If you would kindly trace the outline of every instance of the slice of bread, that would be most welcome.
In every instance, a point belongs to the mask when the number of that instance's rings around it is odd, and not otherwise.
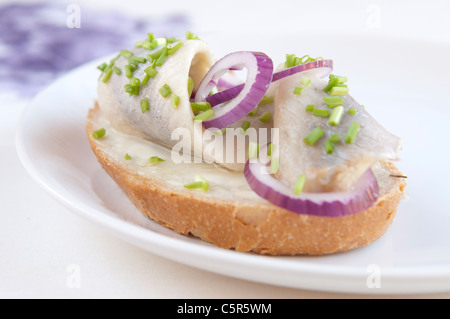
[[[372,169],[380,185],[379,198],[373,207],[363,212],[345,217],[321,217],[298,214],[282,209],[260,198],[256,200],[247,200],[243,197],[224,197],[222,192],[216,192],[213,187],[206,193],[174,186],[166,180],[171,177],[164,174],[145,174],[137,168],[126,164],[121,159],[123,154],[117,154],[117,149],[112,145],[93,138],[91,133],[105,126],[105,119],[97,105],[89,111],[86,128],[87,135],[92,149],[103,168],[121,188],[140,212],[156,222],[180,234],[192,235],[217,246],[242,252],[250,252],[273,255],[295,255],[299,254],[318,255],[345,251],[366,245],[378,239],[385,233],[392,223],[400,202],[406,184],[396,166],[390,162],[381,163]],[[122,134],[111,129],[107,134]]]

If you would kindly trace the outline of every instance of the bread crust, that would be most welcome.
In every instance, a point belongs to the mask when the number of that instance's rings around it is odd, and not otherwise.
[[[377,200],[374,206],[364,212],[344,217],[324,217],[296,214],[278,207],[268,202],[256,204],[239,201],[213,200],[198,192],[173,190],[165,185],[155,176],[142,176],[128,170],[100,147],[91,134],[95,131],[94,118],[101,112],[96,105],[89,112],[86,128],[86,132],[92,149],[102,167],[124,192],[141,213],[167,228],[184,235],[192,235],[222,248],[268,255],[321,255],[345,251],[364,246],[380,238],[392,224],[406,184],[403,178],[397,178],[391,189]],[[383,163],[392,175],[402,175],[392,162]]]

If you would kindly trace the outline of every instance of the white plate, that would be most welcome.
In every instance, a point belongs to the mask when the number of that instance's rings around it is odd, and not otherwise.
[[[331,57],[335,60],[335,73],[348,75],[351,92],[386,127],[404,139],[404,149],[399,167],[409,177],[407,191],[410,198],[402,202],[394,224],[382,238],[369,246],[344,253],[318,257],[269,257],[220,249],[197,239],[176,234],[143,217],[129,202],[119,189],[100,167],[90,150],[84,130],[87,111],[94,103],[98,60],[70,72],[38,95],[22,117],[17,138],[17,149],[22,162],[33,178],[55,198],[81,216],[128,242],[154,253],[185,264],[216,273],[258,282],[288,287],[338,292],[361,293],[417,293],[450,291],[450,217],[447,185],[450,178],[448,167],[449,149],[448,127],[450,123],[450,109],[444,92],[448,91],[450,68],[445,62],[450,54],[450,48],[436,44],[392,39],[348,37],[299,38],[294,44],[288,36],[267,41],[254,35],[241,40],[236,37],[208,42],[223,51],[216,50],[218,58],[228,50],[221,43],[236,43],[235,50],[246,49],[260,50],[272,55],[277,64],[285,53],[309,54]],[[289,42],[288,53],[274,48],[285,48]]]

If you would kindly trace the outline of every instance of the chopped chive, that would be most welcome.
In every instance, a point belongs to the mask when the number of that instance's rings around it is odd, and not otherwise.
[[[273,114],[269,112],[266,112],[264,113],[260,116],[259,121],[263,123],[268,123],[272,118]]]
[[[117,75],[120,75],[121,74],[121,70],[117,67],[115,66],[114,65],[113,70]]]
[[[319,127],[317,125],[303,140],[304,142],[309,145],[312,146],[324,135],[324,131]]]
[[[330,89],[330,95],[339,96],[346,96],[348,94],[349,90],[349,88],[348,87],[344,87],[336,86]]]
[[[333,134],[331,135],[329,140],[333,143],[338,143],[340,140],[340,136],[337,134]]]
[[[185,188],[190,189],[197,189],[206,192],[209,190],[209,182],[201,176],[199,175],[197,175],[194,182],[189,184],[184,185]]]
[[[323,100],[326,105],[331,108],[338,106],[340,106],[344,104],[342,98],[339,96],[325,96],[327,97],[323,97]]]
[[[189,40],[199,40],[199,37],[194,35],[195,34],[189,31],[187,31],[186,34],[186,39]]]
[[[148,33],[147,36],[149,42],[150,40],[150,42],[154,40],[155,38],[155,37],[154,33]]]
[[[276,174],[278,172],[279,168],[279,159],[278,157],[276,158],[272,158],[271,161],[271,172],[272,174]]]
[[[160,57],[163,52],[165,48],[161,48],[157,50],[153,52],[152,52],[149,54],[147,56],[148,59],[154,61],[158,59]]]
[[[132,158],[127,152],[124,156],[124,159],[128,161],[132,159]]]
[[[150,78],[151,77],[147,74],[146,74],[141,82],[141,86],[145,86],[148,82]]]
[[[140,104],[141,107],[142,113],[146,113],[150,108],[149,100],[146,98],[142,100],[141,99]]]
[[[313,109],[313,115],[316,116],[321,117],[328,118],[330,112],[329,110],[317,109]]]
[[[133,86],[129,84],[126,84],[124,87],[126,92],[129,93],[130,96],[137,95],[139,95],[140,89],[140,87],[138,86]]]
[[[345,139],[345,143],[349,144],[353,144],[354,143],[358,132],[360,127],[360,124],[356,121],[355,121],[351,123],[346,135]]]
[[[130,56],[129,62],[130,64],[145,63],[147,62],[147,59],[143,57],[136,56],[132,56],[131,58]]]
[[[107,131],[103,128],[98,130],[94,132],[93,131],[92,137],[93,135],[93,138],[97,140],[103,138],[105,136],[106,132]]]
[[[133,56],[132,52],[131,52],[128,50],[125,49],[120,51],[121,56],[123,56],[125,58],[129,58]]]
[[[295,66],[295,62],[296,58],[295,54],[286,54],[285,68],[289,68]]]
[[[158,58],[155,64],[157,66],[161,66],[164,62],[168,56],[168,51],[167,47],[164,47],[162,52],[160,56]]]
[[[306,112],[313,112],[314,110],[314,105],[310,105],[312,104],[308,105],[307,105],[305,109]]]
[[[179,104],[180,99],[178,95],[172,94],[171,99],[171,104],[174,109],[178,109],[177,108]]]
[[[272,103],[274,101],[274,97],[272,96],[264,96],[260,102],[259,101],[258,106],[266,105]]]
[[[112,69],[107,69],[109,70],[105,71],[102,81],[105,83],[109,80],[111,76],[113,71]]]
[[[328,122],[330,125],[337,126],[341,121],[342,117],[344,113],[344,107],[342,106],[337,106],[339,107],[334,108],[329,118]]]
[[[132,80],[131,78],[129,84],[134,87],[139,86],[140,84],[140,80],[137,78],[133,77]]]
[[[159,90],[160,94],[165,98],[172,93],[172,91],[169,85],[168,84],[164,84]]]
[[[311,82],[311,79],[307,77],[305,77],[301,79],[301,84],[305,87],[309,86]]]
[[[199,111],[206,111],[212,108],[210,103],[205,101],[206,102],[194,102],[190,103],[192,108]]]
[[[260,147],[258,143],[254,142],[250,141],[252,142],[249,142],[248,155],[249,158],[254,159],[258,158],[259,154],[259,149]]]
[[[272,156],[272,154],[274,146],[272,143],[270,143],[267,150],[267,156],[270,157]]]
[[[108,65],[105,63],[100,64],[98,67],[97,65],[97,69],[98,69],[103,72],[104,72]]]
[[[352,115],[356,115],[357,111],[355,108],[350,108],[348,111],[348,113]]]
[[[242,125],[242,131],[245,132],[246,132],[246,131],[250,126],[250,122],[248,121],[244,121]]]
[[[192,119],[195,121],[203,121],[207,120],[212,117],[213,117],[215,113],[214,110],[210,109],[197,115]]]
[[[248,112],[248,116],[255,116],[257,114],[258,108],[259,107],[255,107],[249,114]]]
[[[345,76],[335,76],[336,80],[337,78],[337,83],[342,84],[348,81],[347,77]]]
[[[301,95],[303,91],[304,88],[299,86],[297,87],[295,87],[293,91],[293,93],[297,95]]]
[[[155,166],[156,165],[160,162],[164,162],[165,160],[158,157],[158,156],[155,156],[151,157],[148,161],[148,162],[151,166]]]
[[[332,88],[338,84],[338,80],[337,79],[333,77],[332,79],[330,74],[330,79],[328,83],[323,90],[324,92],[328,93]]]
[[[294,194],[296,195],[300,195],[302,193],[306,180],[306,176],[307,175],[303,174],[298,177],[296,184],[294,188]]]
[[[178,52],[178,49],[182,47],[184,43],[182,42],[177,43],[175,46],[174,46],[170,48],[168,53],[170,54],[168,55],[171,55],[175,53],[177,50]]]
[[[333,153],[334,149],[333,143],[329,140],[326,140],[323,145],[324,145],[324,147],[326,154],[330,154]]]
[[[125,70],[126,77],[131,79],[133,76],[133,71],[131,66],[129,65],[125,65],[124,68],[124,72]]]
[[[149,77],[154,78],[158,72],[159,71],[155,70],[152,66],[148,66],[150,67],[147,67],[144,71]]]
[[[167,38],[163,37],[159,37],[161,38],[156,38],[151,42],[155,42],[157,46],[165,46],[167,43]]]
[[[188,96],[191,97],[194,87],[194,83],[192,78],[190,77],[188,77]]]

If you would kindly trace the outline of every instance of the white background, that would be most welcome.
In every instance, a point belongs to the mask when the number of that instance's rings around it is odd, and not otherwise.
[[[123,242],[79,218],[57,203],[35,184],[21,166],[15,150],[14,140],[17,121],[23,109],[30,101],[19,99],[15,96],[2,94],[0,100],[0,297],[6,298],[346,298],[412,297],[449,298],[450,293],[440,294],[397,296],[363,295],[351,295],[298,290],[266,285],[225,277],[196,269],[164,259]],[[245,1],[228,0],[223,2],[215,1],[97,1],[93,4],[86,1],[71,1],[82,7],[117,8],[139,17],[147,16],[151,18],[174,12],[190,15],[191,31],[204,35],[229,30],[234,33],[242,29],[259,33],[294,32],[338,34],[351,34],[437,42],[450,45],[449,2],[441,1]],[[81,275],[80,287],[71,288],[72,264],[79,270]],[[375,11],[378,15],[373,20]]]

